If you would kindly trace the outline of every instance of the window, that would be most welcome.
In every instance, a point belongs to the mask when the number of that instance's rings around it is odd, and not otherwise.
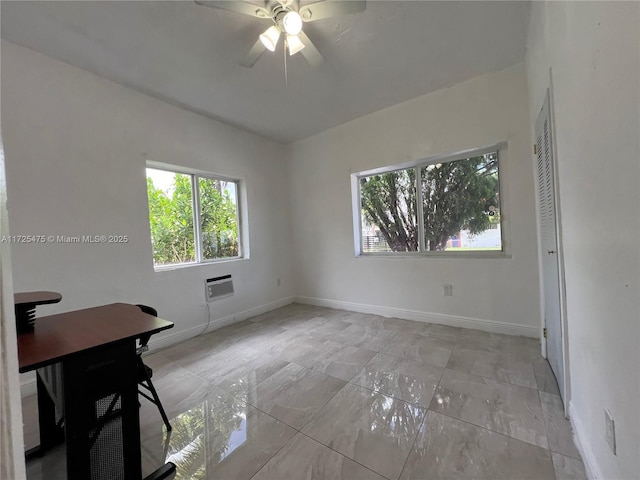
[[[357,187],[359,249],[361,253],[417,252],[444,252],[503,251],[498,154],[500,150],[496,147],[490,151],[484,150],[461,156],[442,157],[405,168],[392,167],[356,174]]]
[[[241,257],[241,250],[239,228],[240,223],[238,205],[239,181],[205,174],[196,174],[153,168],[146,168],[152,246],[155,267],[180,264],[199,263],[223,259]]]

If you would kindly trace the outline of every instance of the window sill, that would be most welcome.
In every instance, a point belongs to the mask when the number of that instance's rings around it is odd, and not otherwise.
[[[403,252],[389,253],[385,252],[375,253],[366,253],[356,254],[356,258],[378,258],[393,259],[397,258],[412,259],[423,258],[421,259],[434,258],[455,258],[459,259],[463,258],[470,259],[508,259],[512,258],[512,254],[505,252],[480,251],[460,252]]]
[[[206,261],[202,262],[197,262],[177,264],[166,265],[158,266],[154,266],[154,272],[164,272],[183,269],[188,268],[208,266],[220,264],[225,263],[229,263],[242,261],[250,259],[247,257],[236,257],[232,258],[220,259]]]

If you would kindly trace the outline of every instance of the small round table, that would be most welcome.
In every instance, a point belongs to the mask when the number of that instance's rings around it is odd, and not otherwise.
[[[35,310],[37,305],[53,304],[61,301],[62,297],[60,293],[48,291],[34,291],[32,292],[20,292],[14,294],[14,299],[16,322],[16,329],[18,334],[30,332],[34,330],[35,316]]]

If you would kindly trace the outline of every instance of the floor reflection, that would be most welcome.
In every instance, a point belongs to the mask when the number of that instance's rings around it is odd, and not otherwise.
[[[168,433],[163,425],[147,436],[142,445],[144,470],[150,472],[160,464],[171,461],[176,465],[175,480],[222,478],[250,478],[287,442],[295,435],[296,431],[292,428],[246,403],[231,393],[215,388],[200,402],[192,405],[183,412],[173,416],[170,420],[173,430]]]
[[[220,463],[246,442],[248,433],[247,410],[247,405],[231,396],[225,398],[220,395],[212,395],[200,404],[182,413],[171,419],[172,431],[163,433],[162,443],[164,452],[164,461],[176,464],[176,479],[203,479],[209,477],[207,470],[208,466]]]

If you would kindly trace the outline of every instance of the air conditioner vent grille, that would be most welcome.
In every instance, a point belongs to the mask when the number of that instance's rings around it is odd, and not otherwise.
[[[210,278],[205,280],[205,294],[207,302],[230,296],[234,294],[234,287],[231,274],[222,276]]]

